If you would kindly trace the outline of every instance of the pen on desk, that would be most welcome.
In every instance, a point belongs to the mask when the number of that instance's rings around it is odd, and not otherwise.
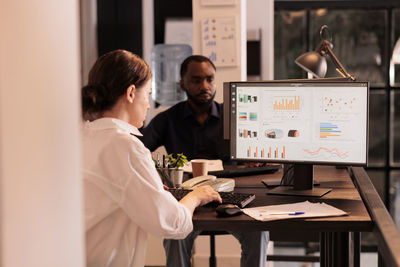
[[[306,213],[304,212],[275,212],[271,213],[268,213],[268,215],[301,215]]]

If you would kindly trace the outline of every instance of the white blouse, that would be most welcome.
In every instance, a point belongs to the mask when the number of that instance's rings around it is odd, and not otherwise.
[[[110,118],[102,118],[91,122],[85,122],[83,128],[83,170],[85,209],[86,253],[88,267],[135,267],[144,266],[147,233],[160,237],[169,238],[183,238],[193,230],[192,214],[185,206],[177,202],[171,194],[163,189],[163,185],[155,168],[150,152],[135,135],[141,135],[137,128],[121,120]]]

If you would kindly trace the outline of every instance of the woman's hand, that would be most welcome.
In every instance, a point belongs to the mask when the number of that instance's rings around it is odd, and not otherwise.
[[[199,204],[198,206],[204,205],[210,202],[215,201],[222,203],[222,200],[218,192],[215,191],[211,186],[207,185],[208,186],[202,186],[197,188],[188,194],[189,196],[197,198],[199,200]]]
[[[191,192],[189,193],[183,198],[179,201],[181,203],[190,209],[193,213],[196,207],[207,204],[208,203],[214,201],[218,201],[216,202],[222,203],[222,200],[219,194],[219,193],[212,189],[212,187],[207,185],[208,186],[202,186],[197,188]]]

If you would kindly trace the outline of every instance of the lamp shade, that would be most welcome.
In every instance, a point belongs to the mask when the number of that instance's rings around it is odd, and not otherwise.
[[[308,52],[299,56],[295,61],[295,63],[305,70],[313,75],[318,78],[323,78],[325,75],[327,71],[327,65],[326,58],[322,56],[321,55],[321,54],[315,51],[311,51],[313,52]]]

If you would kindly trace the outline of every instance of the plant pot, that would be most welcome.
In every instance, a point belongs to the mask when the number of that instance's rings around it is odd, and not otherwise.
[[[170,173],[169,177],[171,182],[172,182],[173,187],[178,187],[182,184],[183,176],[183,170],[181,169],[170,169]]]

